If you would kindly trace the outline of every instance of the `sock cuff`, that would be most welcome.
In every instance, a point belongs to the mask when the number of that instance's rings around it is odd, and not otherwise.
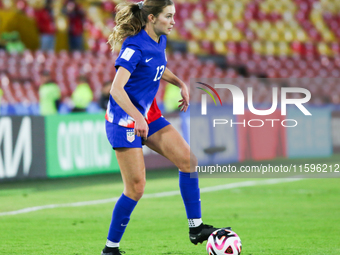
[[[138,202],[128,197],[123,193],[122,192],[121,198],[118,200],[121,200],[119,204],[119,206],[123,207],[125,209],[130,210],[132,211],[137,204]]]
[[[189,228],[192,228],[200,226],[203,222],[201,218],[195,218],[193,219],[188,219]]]
[[[119,246],[119,242],[113,242],[107,239],[106,246],[112,248],[120,247]]]
[[[197,179],[198,177],[198,172],[192,172],[188,173],[180,171],[179,172],[179,176],[183,178],[188,178]]]

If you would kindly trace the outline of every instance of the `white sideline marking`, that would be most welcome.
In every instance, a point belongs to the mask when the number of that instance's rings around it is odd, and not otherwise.
[[[98,200],[78,202],[73,203],[57,204],[53,204],[26,208],[14,211],[4,212],[0,213],[0,216],[14,215],[32,212],[47,209],[59,208],[68,207],[76,207],[102,204],[116,202],[120,197],[116,197],[114,198],[104,199]],[[266,185],[298,181],[304,178],[284,178],[282,179],[272,179],[256,181],[247,181],[227,184],[209,187],[201,188],[200,191],[202,193],[214,192],[215,191],[224,190],[243,187],[247,187],[259,185]],[[180,190],[176,191],[162,192],[156,193],[143,195],[143,199],[148,198],[153,198],[166,197],[180,195]]]

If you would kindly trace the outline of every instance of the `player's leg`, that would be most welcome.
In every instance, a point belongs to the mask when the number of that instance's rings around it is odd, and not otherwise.
[[[199,185],[197,175],[195,172],[195,167],[197,163],[196,157],[191,152],[189,146],[183,138],[171,124],[164,127],[162,123],[168,123],[164,118],[160,118],[154,122],[156,123],[149,123],[149,131],[151,134],[144,143],[145,145],[167,158],[179,168],[179,184],[181,193],[184,203],[188,219],[189,219],[189,226],[196,227],[202,223],[201,218],[201,207]],[[153,133],[156,129],[157,131]],[[160,122],[158,126],[158,122]]]
[[[115,150],[117,159],[120,169],[124,185],[124,195],[136,201],[138,201],[142,196],[144,192],[145,182],[146,182],[145,177],[145,168],[143,152],[141,148],[120,148]]]
[[[127,225],[130,219],[130,216],[138,201],[143,195],[145,184],[145,169],[143,153],[141,148],[119,148],[115,150],[117,159],[120,169],[124,185],[124,191],[120,198],[118,199],[113,211],[112,220],[110,226],[106,245],[102,253],[104,255],[111,255],[120,254],[118,247]]]
[[[197,172],[194,171],[197,164],[197,159],[192,153],[189,146],[183,138],[172,125],[167,125],[151,135],[144,143],[145,145],[172,161],[179,169],[179,184],[181,193],[185,207],[189,224],[190,241],[196,244],[207,239],[212,232],[218,228],[211,227],[213,226],[203,224],[201,218],[201,206],[199,184]],[[151,123],[149,126],[149,133],[154,128]]]
[[[164,118],[162,117],[149,124],[149,135],[146,141],[143,142],[146,146],[167,158],[172,162],[179,168],[180,172],[187,173],[194,173],[197,164],[197,160],[194,154],[192,154],[189,145],[173,126]]]

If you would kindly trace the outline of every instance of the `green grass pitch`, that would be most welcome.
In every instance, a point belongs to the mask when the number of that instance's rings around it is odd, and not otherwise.
[[[326,179],[306,179],[290,182],[267,185],[260,185],[209,192],[201,194],[203,219],[205,223],[222,227],[231,226],[239,235],[242,241],[242,255],[275,255],[279,254],[302,255],[340,254],[340,179],[336,178]],[[105,243],[114,203],[49,209],[21,214],[0,216],[0,254],[41,255],[94,255],[99,254]],[[121,247],[128,255],[171,254],[206,255],[205,244],[195,246],[189,242],[187,221],[183,204],[179,195],[164,197],[142,199],[136,207],[121,243]],[[36,181],[0,183],[0,212],[13,211],[29,207],[53,204],[60,204],[103,199],[120,196],[123,187],[119,173],[106,175]],[[178,190],[178,175],[176,169],[162,171],[148,172],[145,194]],[[200,183],[201,188],[231,183],[245,182],[250,179],[216,178],[201,178]],[[256,182],[261,179],[251,179]]]

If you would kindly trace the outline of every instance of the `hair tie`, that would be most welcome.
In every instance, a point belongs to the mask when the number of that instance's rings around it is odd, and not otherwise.
[[[143,5],[143,1],[138,2],[137,4],[140,10],[141,8],[142,10]]]

